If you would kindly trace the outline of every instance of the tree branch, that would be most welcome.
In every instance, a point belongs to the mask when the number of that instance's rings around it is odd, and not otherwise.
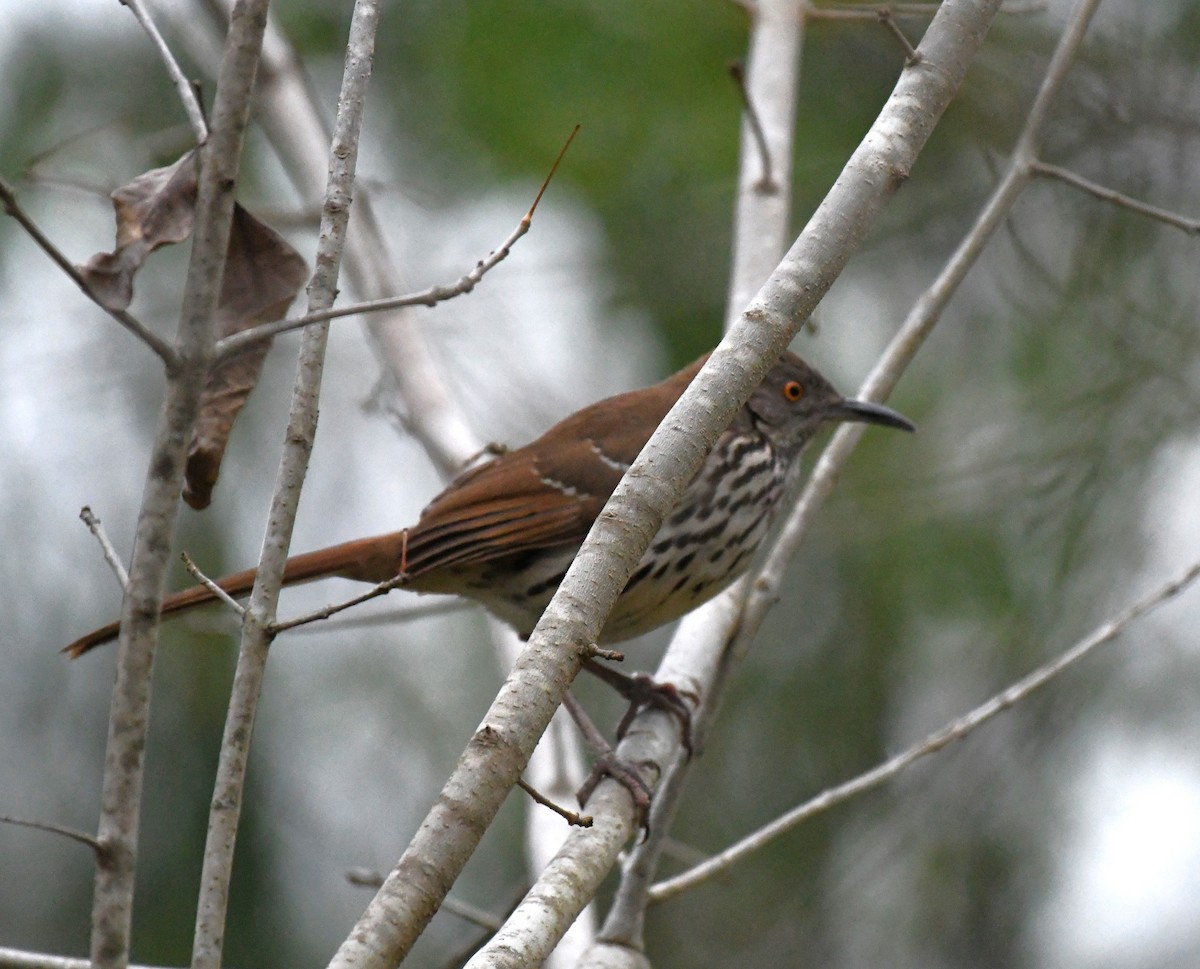
[[[905,70],[886,107],[793,248],[657,430],[604,509],[506,681],[418,833],[331,963],[337,968],[394,966],[408,951],[464,865],[520,773],[645,548],[718,437],[828,289],[911,166],[958,87],[999,6],[999,0],[947,0],[921,41],[922,62]],[[607,830],[610,837],[629,831],[629,794],[603,782],[587,807],[597,820],[593,828],[572,833],[562,851],[569,854],[578,835]]]
[[[798,4],[792,0],[759,2],[750,33],[749,82],[770,131],[769,152],[787,163],[774,196],[756,190],[751,147],[746,140],[754,134],[743,124],[738,196],[734,219],[734,255],[726,326],[733,326],[750,299],[778,262],[786,246],[792,199],[791,165],[805,22]],[[623,863],[621,879],[602,932],[587,964],[636,964],[642,950],[647,894],[664,851],[689,771],[687,759],[677,757],[665,773],[651,805],[648,836],[631,851]],[[724,648],[736,620],[744,586],[740,581],[710,603],[683,619],[654,677],[661,682],[688,683],[688,688],[704,699],[702,710],[715,709],[714,690]],[[701,719],[698,710],[693,719],[694,743],[703,750],[705,725],[714,718]],[[659,720],[651,722],[659,728],[673,729]]]
[[[534,213],[562,158],[578,130],[576,125],[545,179],[529,209],[499,247],[477,262],[473,268],[452,284],[432,286],[420,292],[350,304],[340,307],[326,307],[311,311],[298,318],[280,320],[244,330],[219,340],[213,352],[218,362],[236,354],[251,345],[270,339],[282,333],[342,317],[419,305],[428,306],[471,292],[486,274],[507,258],[516,242],[529,231]]]
[[[128,587],[129,577],[127,572],[108,536],[101,521],[93,512],[89,506],[84,506],[80,512],[80,518],[88,528],[100,545],[105,559],[114,573],[123,591]]]
[[[215,314],[230,232],[241,151],[267,0],[247,0],[239,5],[227,36],[216,94],[211,136],[200,150],[198,196],[194,235],[176,350],[153,448],[135,536],[128,588],[124,597],[105,761],[99,839],[104,849],[98,856],[92,915],[91,957],[96,969],[123,969],[128,961],[146,740],[151,694],[151,677],[166,573],[173,543],[187,449],[211,355]]]
[[[204,113],[191,82],[182,71],[161,34],[154,23],[142,0],[119,0],[123,5],[127,6],[149,37],[174,84],[198,144],[203,143],[208,134],[208,128]]]
[[[163,362],[169,375],[179,367],[179,360],[175,350],[126,310],[110,308],[103,303],[75,265],[52,243],[20,205],[14,190],[6,181],[0,178],[0,199],[6,213],[17,221],[34,241],[79,288],[85,295],[154,352]]]
[[[93,851],[99,853],[105,849],[96,838],[85,832],[54,823],[23,819],[7,815],[0,815],[0,823],[33,829],[62,836],[90,847]]]
[[[1146,203],[1090,180],[1070,170],[1035,159],[1030,166],[1033,175],[1056,179],[1088,193],[1095,197],[1180,229],[1192,236],[1200,233],[1200,219],[1194,219]]]
[[[1019,703],[1103,644],[1115,638],[1140,618],[1182,592],[1200,576],[1200,563],[1196,563],[1180,576],[1105,622],[1064,652],[959,718],[955,719],[897,755],[846,783],[830,788],[692,869],[655,885],[649,890],[652,902],[664,901],[728,869],[735,863],[808,819],[893,778],[918,760],[964,738],[995,716]]]
[[[245,612],[245,607],[231,596],[214,581],[204,574],[188,554],[185,552],[181,554],[181,559],[186,569],[196,580],[213,594],[215,598],[226,605],[240,618],[244,618]]]
[[[235,843],[243,798],[246,767],[277,604],[301,491],[316,431],[320,387],[329,325],[316,325],[305,331],[300,348],[291,411],[255,583],[243,620],[243,631],[211,805],[198,903],[192,969],[220,969]],[[379,9],[377,0],[355,0],[334,133],[329,150],[329,172],[314,276],[308,287],[310,309],[322,309],[333,304],[348,223],[367,85],[370,79]]]
[[[0,946],[0,969],[92,969],[93,964],[89,958],[66,957]],[[164,967],[130,965],[127,969],[164,969]]]

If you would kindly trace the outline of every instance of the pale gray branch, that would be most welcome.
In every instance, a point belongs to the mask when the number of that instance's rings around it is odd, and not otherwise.
[[[1196,563],[1180,576],[1103,623],[1067,650],[969,712],[949,723],[880,765],[849,781],[825,791],[692,869],[655,885],[649,893],[653,902],[666,900],[726,870],[745,856],[761,848],[809,818],[889,780],[918,760],[962,739],[1000,713],[1011,708],[1082,659],[1101,645],[1115,638],[1141,617],[1182,592],[1200,576],[1200,563]]]
[[[1200,232],[1200,219],[1190,218],[1177,213],[1148,204],[1088,179],[1070,170],[1042,161],[1034,161],[1030,167],[1034,175],[1056,179],[1088,193],[1100,199],[1180,229],[1192,236]]]
[[[100,545],[105,559],[116,576],[123,591],[128,587],[129,579],[128,574],[105,530],[101,521],[93,512],[89,506],[84,506],[80,513],[80,518],[87,526]]]
[[[104,850],[99,841],[88,833],[51,822],[46,822],[19,818],[7,815],[0,815],[0,822],[62,836],[88,846],[97,852]]]
[[[922,62],[905,70],[885,109],[790,252],[663,422],[604,508],[568,573],[418,833],[331,963],[338,967],[389,967],[404,957],[468,859],[522,769],[645,549],[717,438],[833,282],[910,168],[961,82],[999,6],[999,0],[947,0],[921,42]],[[628,793],[604,782],[587,808],[597,818],[594,828],[571,833],[561,855],[577,850],[576,838],[604,830],[616,841],[632,827]],[[610,864],[616,850],[612,842],[593,854]],[[612,798],[602,812],[595,799]],[[553,931],[539,943],[553,945]],[[497,957],[496,965],[515,964]]]
[[[228,898],[250,746],[277,604],[302,487],[316,433],[320,387],[329,325],[319,324],[305,330],[299,351],[291,408],[255,584],[244,614],[241,641],[211,805],[198,902],[192,969],[220,969]],[[327,308],[334,301],[348,223],[367,86],[370,79],[379,11],[378,0],[355,0],[335,127],[329,150],[329,174],[322,216],[315,272],[308,289],[310,310]]]
[[[91,959],[80,957],[67,957],[0,946],[0,969],[93,969]],[[126,969],[166,969],[166,967],[156,967],[136,965],[130,965]]]
[[[79,288],[90,299],[154,352],[165,364],[169,376],[180,364],[175,350],[126,310],[110,308],[98,297],[92,287],[75,266],[40,229],[20,205],[14,189],[0,177],[0,198],[6,214],[15,219],[42,250]]]
[[[181,559],[188,572],[202,585],[207,589],[221,602],[230,608],[240,618],[244,617],[245,607],[231,596],[214,581],[204,574],[188,554],[187,552],[181,553]]]
[[[177,344],[152,452],[134,541],[129,583],[123,603],[106,752],[98,838],[104,849],[98,855],[92,914],[91,957],[96,969],[123,969],[128,962],[138,836],[153,665],[166,574],[173,545],[186,454],[212,352],[215,316],[233,215],[234,197],[267,0],[244,0],[232,21],[221,61],[210,136],[200,150],[196,218]]]
[[[742,126],[738,194],[734,217],[734,251],[726,325],[732,327],[751,298],[774,269],[786,247],[792,199],[791,163],[805,23],[798,0],[764,0],[756,5],[751,28],[745,82],[748,100],[756,104],[768,154],[781,160],[776,189],[768,193],[755,175],[756,134],[748,119]],[[653,800],[647,837],[631,851],[622,865],[622,876],[599,941],[589,953],[584,966],[637,965],[640,955],[648,890],[666,845],[688,772],[686,764],[679,758],[665,773]],[[695,678],[687,687],[704,699],[705,719],[693,718],[693,742],[703,750],[705,723],[711,723],[721,658],[738,613],[743,583],[739,583],[683,621],[655,675],[659,681],[679,684],[686,674]]]

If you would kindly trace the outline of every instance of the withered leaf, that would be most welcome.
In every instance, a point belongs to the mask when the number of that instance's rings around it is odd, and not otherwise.
[[[116,247],[112,253],[98,253],[80,270],[101,303],[109,309],[126,309],[133,298],[133,278],[154,249],[186,240],[193,231],[197,192],[196,150],[190,151],[172,165],[146,172],[111,194],[116,216]],[[238,204],[235,208],[217,313],[217,337],[225,337],[262,323],[281,319],[308,276],[303,258],[284,239]],[[270,342],[266,341],[249,347],[213,369],[207,377],[197,423],[189,449],[183,497],[195,509],[209,505],[228,438],[237,415],[258,380]]]
[[[218,308],[217,331],[222,338],[256,325],[281,319],[309,275],[305,260],[277,233],[237,204],[235,209]],[[257,382],[270,340],[249,346],[215,368],[209,373],[203,393],[200,413],[189,449],[183,497],[190,506],[199,510],[209,505],[233,422]]]
[[[197,185],[195,150],[188,152],[172,165],[143,173],[126,185],[111,193],[116,219],[116,247],[112,253],[98,252],[80,270],[100,303],[108,309],[123,310],[129,306],[133,293],[133,279],[149,254],[161,246],[180,242],[188,238],[193,230]]]

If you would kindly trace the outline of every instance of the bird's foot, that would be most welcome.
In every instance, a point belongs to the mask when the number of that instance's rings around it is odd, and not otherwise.
[[[606,777],[610,777],[626,788],[632,798],[638,825],[648,834],[648,819],[652,793],[650,788],[633,765],[619,758],[614,751],[610,750],[597,756],[589,775],[577,793],[576,797],[581,808],[585,806],[599,783]]]
[[[676,718],[679,723],[681,743],[689,758],[693,752],[691,724],[693,708],[699,703],[699,696],[693,691],[681,690],[670,682],[659,682],[647,674],[624,674],[589,659],[584,665],[587,670],[608,684],[629,701],[630,706],[618,724],[616,735],[618,740],[622,739],[639,712],[647,707],[657,708]]]

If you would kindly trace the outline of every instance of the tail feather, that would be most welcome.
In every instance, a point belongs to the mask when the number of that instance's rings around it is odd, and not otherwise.
[[[372,583],[387,581],[398,574],[406,541],[404,531],[387,535],[353,541],[289,558],[285,566],[283,581],[285,586],[303,583],[325,577],[336,576]],[[161,613],[164,617],[196,608],[217,600],[216,594],[203,585],[197,585],[168,596],[163,600]],[[97,647],[116,639],[119,631],[119,622],[114,622],[97,629],[66,646],[62,651],[72,660]],[[258,572],[254,568],[216,579],[215,584],[233,597],[244,597],[251,591]]]

